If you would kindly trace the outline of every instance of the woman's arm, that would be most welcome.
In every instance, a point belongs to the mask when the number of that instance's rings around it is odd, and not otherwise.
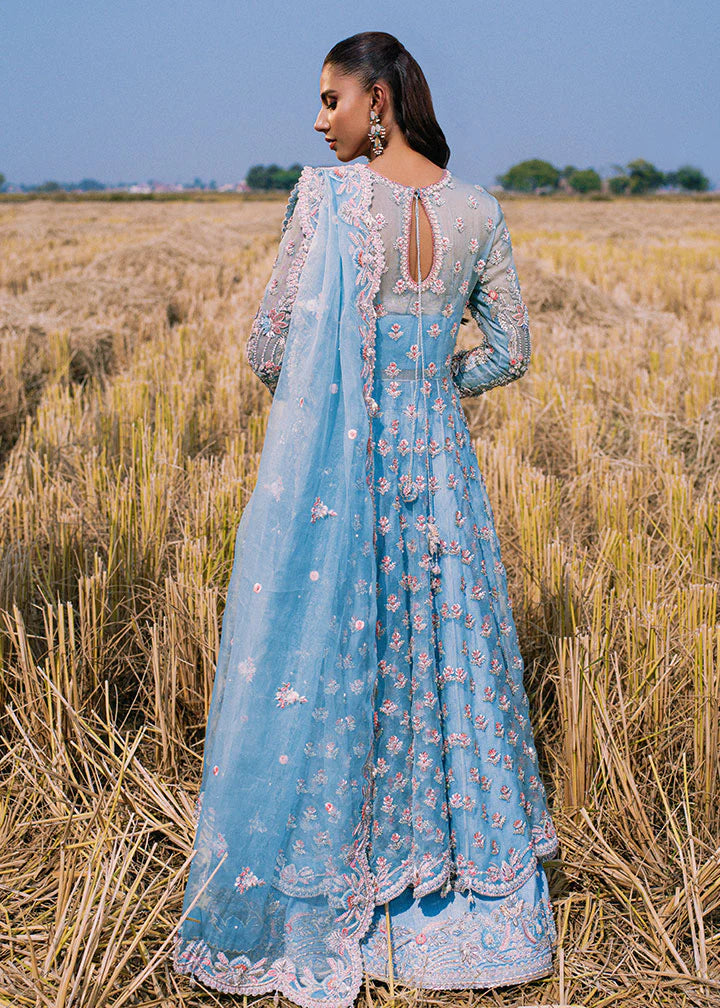
[[[491,388],[506,384],[523,376],[528,367],[531,349],[527,308],[522,298],[513,257],[511,241],[502,210],[497,203],[498,218],[495,224],[486,260],[480,259],[476,266],[479,276],[469,296],[468,308],[485,336],[483,342],[472,349],[459,351],[452,355],[451,370],[453,381],[462,398],[479,395]]]
[[[253,371],[274,395],[280,373],[291,313],[297,291],[299,274],[302,263],[302,249],[304,237],[298,207],[299,181],[291,190],[281,229],[281,240],[270,278],[252,325],[246,349],[248,362]]]

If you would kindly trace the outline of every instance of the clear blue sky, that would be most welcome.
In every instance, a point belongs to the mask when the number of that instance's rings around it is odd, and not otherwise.
[[[450,169],[459,177],[488,186],[515,161],[534,156],[609,173],[612,165],[643,156],[665,171],[691,162],[720,187],[720,2],[716,0],[633,0],[602,5],[577,2],[480,3],[475,0],[433,3],[387,0],[383,3],[279,2],[252,0],[130,0],[112,4],[102,0],[4,0],[0,16],[0,168],[9,182],[31,184],[53,179],[66,183],[90,176],[103,181],[190,181],[196,176],[221,183],[238,181],[254,163],[336,164],[335,157],[312,127],[319,107],[319,75],[323,58],[334,43],[363,29],[393,32],[419,61],[431,86],[436,113],[451,148]]]

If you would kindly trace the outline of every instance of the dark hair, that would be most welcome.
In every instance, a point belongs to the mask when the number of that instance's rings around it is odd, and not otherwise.
[[[450,149],[435,116],[430,90],[423,72],[414,58],[393,35],[383,32],[362,32],[337,43],[326,56],[323,65],[330,64],[346,75],[358,77],[363,88],[368,91],[379,79],[386,81],[390,88],[395,118],[409,145],[444,170],[449,160]]]

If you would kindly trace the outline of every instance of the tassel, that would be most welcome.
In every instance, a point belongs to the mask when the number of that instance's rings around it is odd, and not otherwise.
[[[450,892],[451,886],[451,881],[449,876],[443,885],[441,889],[441,897],[445,897]]]
[[[433,515],[428,518],[428,541],[430,552],[437,553],[441,546],[442,541]]]
[[[431,570],[434,575],[440,575],[441,569],[438,561],[438,557],[441,552],[442,541],[434,517],[430,516],[428,520],[427,530],[429,552],[433,560]]]
[[[471,910],[474,908],[476,900],[473,891],[469,889],[468,898],[469,907]]]

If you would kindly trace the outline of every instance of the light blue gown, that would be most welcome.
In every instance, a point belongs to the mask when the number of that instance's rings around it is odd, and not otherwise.
[[[478,988],[519,982],[552,972],[556,933],[542,861],[557,853],[558,843],[538,766],[519,646],[490,503],[460,401],[521,377],[529,366],[530,333],[502,208],[491,194],[444,171],[438,183],[417,189],[390,182],[365,164],[305,169],[288,202],[277,258],[248,342],[248,362],[274,395],[256,487],[240,521],[208,726],[193,860],[174,956],[175,968],[221,990],[251,994],[277,990],[301,1006],[343,1008],[353,1003],[363,976],[388,977],[387,902],[395,980],[432,990]],[[410,276],[409,244],[413,217],[416,240],[422,211],[428,216],[433,236],[433,263],[425,279]],[[483,331],[483,343],[469,351],[454,350],[460,321],[467,306]]]

